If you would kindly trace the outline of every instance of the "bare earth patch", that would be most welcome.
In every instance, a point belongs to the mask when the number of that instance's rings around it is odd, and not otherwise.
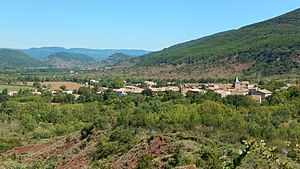
[[[68,168],[77,169],[83,168],[91,161],[91,157],[87,154],[93,149],[95,149],[98,137],[96,134],[93,139],[88,142],[84,140],[82,142],[80,139],[80,133],[76,132],[66,136],[60,137],[53,139],[50,141],[42,144],[26,146],[15,148],[7,152],[4,156],[4,160],[6,160],[15,157],[13,156],[18,156],[22,157],[21,160],[15,162],[17,162],[27,166],[35,162],[40,161],[44,162],[48,159],[53,157],[57,157],[59,164],[57,167],[59,169],[64,169]],[[66,141],[69,136],[70,137],[74,138],[69,141]]]

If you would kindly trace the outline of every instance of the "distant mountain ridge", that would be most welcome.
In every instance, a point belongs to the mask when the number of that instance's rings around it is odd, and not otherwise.
[[[0,49],[0,66],[15,67],[34,67],[43,66],[43,63],[38,60],[27,55],[22,52],[14,50],[8,49]]]
[[[187,72],[190,74],[198,70],[200,70],[196,73],[201,73],[204,75],[215,72],[216,76],[217,76],[223,73],[238,73],[248,75],[261,74],[265,76],[269,76],[283,74],[291,74],[300,72],[300,9],[298,9],[293,11],[269,20],[246,26],[239,29],[219,33],[209,36],[172,46],[161,51],[151,53],[145,55],[140,58],[141,60],[137,66],[152,66],[150,67],[169,65],[180,67],[180,65],[188,65],[188,67],[182,67],[177,72]],[[170,74],[175,71],[169,71]]]
[[[61,47],[42,47],[40,48],[20,49],[20,50],[28,55],[38,59],[46,57],[50,55],[51,54],[58,52],[65,52],[77,54],[82,54],[87,55],[94,58],[98,60],[103,60],[112,55],[118,53],[123,53],[127,55],[135,56],[139,56],[144,55],[150,53],[150,51],[143,50],[139,50],[133,49],[132,50],[126,49],[98,49],[78,48],[72,48],[68,49]]]
[[[41,61],[45,62],[51,66],[52,67],[63,68],[78,67],[85,66],[91,64],[93,64],[97,62],[97,60],[89,56],[81,54],[77,54],[65,52],[55,52],[57,53],[50,54],[50,55],[46,57],[41,59]]]

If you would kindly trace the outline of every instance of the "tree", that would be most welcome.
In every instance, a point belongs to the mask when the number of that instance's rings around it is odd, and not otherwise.
[[[0,102],[4,102],[8,100],[9,100],[9,95],[1,94],[0,97]]]
[[[145,89],[142,93],[143,95],[148,96],[153,96],[153,91],[150,89],[149,88]]]
[[[274,105],[278,104],[283,103],[286,101],[286,98],[282,92],[277,92],[277,91],[275,92],[269,97],[267,99],[270,105]]]
[[[33,85],[33,87],[38,88],[42,87],[41,86],[41,83],[39,82],[34,82]]]
[[[66,85],[62,85],[61,87],[60,85],[60,89],[62,89],[64,91],[68,90],[67,89]]]
[[[295,98],[300,97],[300,87],[292,86],[293,87],[289,87],[288,90],[290,93],[290,95],[291,99]]]
[[[242,106],[246,107],[257,106],[257,102],[248,96],[238,95],[228,95],[230,96],[226,96],[225,101],[225,103],[227,103],[235,106],[236,108]]]
[[[65,103],[73,104],[75,101],[75,96],[71,94],[67,94],[65,97],[64,102]]]
[[[297,79],[296,81],[296,85],[299,86],[300,82],[300,79]]]
[[[114,89],[121,88],[124,86],[124,81],[121,79],[117,79],[119,78],[115,79],[110,83],[109,87]]]
[[[95,83],[97,84],[94,84],[94,86],[93,90],[96,92],[98,92],[100,88],[100,87],[99,83]]]
[[[180,98],[184,96],[181,95],[181,93],[173,91],[169,91],[165,92],[165,94],[162,99],[163,102],[171,100],[175,100]]]
[[[86,87],[80,87],[77,92],[78,94],[82,94],[87,95],[87,94],[91,93],[91,89],[90,89]]]
[[[8,93],[8,89],[6,88],[2,90],[2,94],[7,95]]]
[[[148,155],[144,155],[139,159],[138,164],[139,165],[135,168],[140,169],[151,169],[152,167],[152,162],[153,158]]]

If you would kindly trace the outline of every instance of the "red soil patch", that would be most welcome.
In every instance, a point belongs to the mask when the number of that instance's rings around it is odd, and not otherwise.
[[[46,143],[37,145],[26,146],[17,148],[15,148],[12,150],[6,153],[6,157],[10,157],[12,154],[16,154],[31,153],[35,153],[41,151],[41,150],[49,147],[53,145],[54,144],[56,143],[54,142],[48,142],[50,143]]]
[[[80,146],[80,150],[78,154],[72,157],[70,160],[66,161],[62,161],[58,167],[56,168],[59,169],[64,169],[69,168],[76,169],[80,169],[87,165],[91,160],[91,158],[88,154],[88,153],[91,148],[95,148],[97,141],[97,136],[93,135],[92,138],[90,142],[84,143]]]
[[[78,154],[72,158],[68,161],[67,162],[63,162],[56,168],[59,169],[67,169],[65,168],[79,169],[83,168],[91,159],[86,153],[85,151],[83,152],[79,154]]]
[[[54,156],[56,156],[63,153],[73,147],[77,142],[76,138],[75,140],[70,141],[64,145],[59,147],[57,147],[57,149],[49,155],[48,154],[48,158],[50,158]]]
[[[137,166],[138,162],[144,155],[148,155],[154,158],[155,158],[162,155],[167,155],[173,153],[173,149],[169,146],[168,147],[167,141],[163,138],[159,136],[158,136],[151,140],[148,146],[143,150],[139,153],[139,149],[142,149],[142,143],[138,144],[133,152],[130,152],[126,154],[125,159],[128,159],[128,162],[124,164],[121,162],[125,160],[118,160],[113,164],[111,168],[115,169],[124,168],[124,166],[126,166],[125,168],[130,169],[134,168]]]
[[[67,143],[62,146],[58,147],[55,148],[57,149],[53,151],[49,153],[49,152],[42,154],[41,154],[38,156],[34,157],[30,159],[23,160],[22,163],[30,164],[31,163],[35,161],[37,161],[45,159],[46,157],[48,158],[52,158],[50,157],[56,156],[63,153],[73,147],[77,142],[77,140],[76,139]],[[18,148],[16,148],[18,153],[15,152],[15,154],[29,153],[34,153],[40,151],[41,149],[45,149],[50,147],[50,146],[54,144],[53,142],[51,143],[52,142],[41,145],[38,145],[33,148],[30,148],[34,146],[30,146],[29,146]],[[22,150],[21,153],[20,152],[20,150]]]
[[[63,162],[57,167],[62,169],[67,168],[82,168],[86,165],[88,164],[91,159],[87,153],[86,150],[94,146],[95,146],[96,140],[97,140],[97,136],[93,136],[93,137],[92,141],[88,142],[89,146],[85,145],[79,147],[80,150],[75,149],[77,150],[75,151],[80,151],[78,154],[74,155],[70,160],[66,161],[64,161],[64,157],[69,151],[70,150],[74,149],[77,144],[81,144],[83,142],[80,142],[79,138],[74,139],[68,142],[65,142],[65,137],[63,137],[57,140],[42,144],[36,145],[25,146],[13,149],[10,151],[6,153],[6,158],[10,158],[13,154],[17,154],[17,155],[21,154],[30,153],[31,155],[21,161],[22,164],[28,164],[32,163],[36,161],[42,161],[50,158],[56,156],[60,155],[60,157],[59,161]]]
[[[237,64],[235,67],[235,71],[242,71],[249,68],[251,66],[248,64]]]

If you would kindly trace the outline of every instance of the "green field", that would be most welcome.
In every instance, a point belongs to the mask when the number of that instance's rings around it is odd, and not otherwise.
[[[24,86],[20,86],[6,85],[0,85],[0,91],[1,93],[3,89],[8,89],[10,91],[19,91],[20,89],[24,90],[28,89],[32,89],[32,87]]]

